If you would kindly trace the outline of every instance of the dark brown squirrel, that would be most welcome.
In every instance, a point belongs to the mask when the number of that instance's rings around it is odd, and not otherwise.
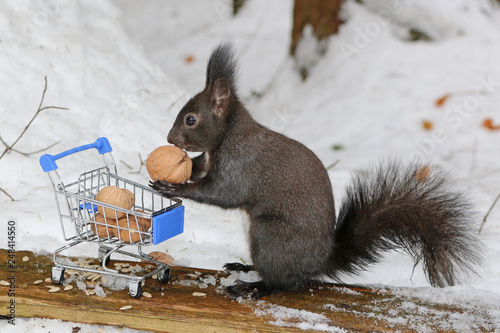
[[[464,195],[452,189],[445,175],[437,171],[423,179],[417,176],[422,166],[417,163],[406,164],[396,160],[387,162],[353,178],[336,220],[332,188],[326,169],[316,155],[302,144],[257,123],[239,100],[236,85],[236,63],[231,45],[224,43],[213,49],[208,65],[205,88],[181,109],[168,135],[168,142],[189,151],[203,153],[193,159],[193,171],[190,181],[182,184],[174,184],[163,181],[150,182],[150,186],[166,197],[180,197],[225,208],[240,208],[245,210],[250,218],[249,237],[252,266],[234,263],[224,265],[227,270],[243,271],[256,270],[262,279],[258,282],[238,282],[224,290],[230,299],[242,296],[257,298],[274,293],[295,290],[322,277],[327,276],[338,280],[342,273],[355,273],[380,260],[383,251],[394,249],[404,251],[412,256],[416,265],[421,259],[430,284],[434,286],[455,285],[464,273],[472,273],[480,259],[481,243],[472,228],[471,207]]]

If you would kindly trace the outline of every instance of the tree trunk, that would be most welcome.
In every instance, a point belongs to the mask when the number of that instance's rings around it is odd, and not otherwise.
[[[243,5],[245,4],[246,0],[233,0],[233,16],[236,16]]]
[[[304,30],[306,26],[310,25],[312,29],[312,34],[318,43],[315,51],[321,56],[326,50],[326,41],[328,37],[338,32],[341,22],[339,14],[343,0],[295,0],[293,14],[293,24],[290,50],[290,54],[296,57],[297,48],[304,35]],[[307,65],[301,66],[299,63],[299,68],[302,74],[303,78],[307,77]]]

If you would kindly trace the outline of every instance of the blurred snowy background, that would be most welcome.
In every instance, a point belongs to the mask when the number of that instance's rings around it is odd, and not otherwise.
[[[240,95],[255,118],[267,126],[302,142],[315,152],[327,167],[338,162],[329,172],[338,204],[352,173],[384,158],[397,155],[409,160],[416,157],[430,162],[431,167],[450,171],[476,204],[478,226],[500,191],[500,94],[500,3],[492,0],[382,0],[364,1],[346,0],[342,6],[340,31],[323,42],[326,48],[322,57],[313,51],[319,46],[307,28],[294,58],[289,55],[293,5],[291,0],[248,0],[236,16],[229,0],[194,1],[156,0],[139,1],[8,0],[0,3],[0,88],[0,138],[8,145],[14,143],[37,110],[47,75],[48,86],[43,106],[65,107],[69,110],[47,109],[41,112],[14,148],[0,159],[0,248],[7,248],[7,222],[13,218],[17,223],[17,249],[50,252],[64,244],[50,182],[38,164],[38,157],[45,152],[33,153],[57,143],[46,152],[53,154],[90,142],[101,136],[109,137],[120,175],[145,184],[150,178],[141,163],[153,149],[166,143],[166,135],[183,103],[204,87],[206,65],[211,49],[221,41],[232,41],[239,53]],[[475,323],[463,318],[456,326],[465,332],[483,324],[493,330],[500,330],[500,210],[499,205],[492,209],[481,233],[487,246],[483,269],[465,285],[440,289],[430,288],[420,266],[413,271],[411,259],[403,254],[389,253],[383,262],[357,277],[345,276],[345,282],[396,288],[401,293],[445,303],[462,302],[481,309],[491,318],[488,323]],[[227,262],[250,261],[245,235],[246,217],[240,211],[227,211],[186,201],[185,233],[152,248],[151,251],[168,251],[179,265],[217,269]],[[63,179],[75,180],[78,174],[100,165],[101,160],[97,153],[89,151],[58,162]],[[299,72],[300,65],[307,67],[308,77],[304,82]],[[90,255],[96,249],[89,244]]]

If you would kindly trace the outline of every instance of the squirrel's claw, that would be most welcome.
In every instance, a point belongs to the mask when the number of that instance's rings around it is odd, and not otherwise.
[[[160,180],[156,180],[158,181],[151,181],[149,182],[149,186],[160,193],[164,196],[167,197],[172,197],[176,191],[179,185],[180,184],[174,184],[166,181]]]
[[[247,265],[235,262],[236,263],[226,263],[223,267],[223,269],[228,271],[243,272],[249,272],[255,270],[255,268],[251,265]]]
[[[262,281],[254,282],[245,282],[240,280],[236,280],[234,284],[229,286],[224,289],[224,292],[227,298],[232,299],[236,299],[240,297],[252,299],[257,299],[261,297],[276,293],[282,292],[281,290],[273,289],[269,289]]]
[[[233,300],[241,297],[255,300],[259,298],[259,293],[257,288],[252,285],[252,283],[245,282],[240,280],[236,280],[234,284],[225,288],[224,291],[226,297]]]

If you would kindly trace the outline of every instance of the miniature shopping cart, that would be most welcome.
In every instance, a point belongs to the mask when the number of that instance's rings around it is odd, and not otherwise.
[[[170,266],[156,260],[141,251],[142,246],[156,245],[183,232],[184,218],[184,207],[178,198],[164,198],[152,189],[119,176],[111,153],[112,149],[106,137],[101,137],[93,143],[77,147],[55,155],[42,155],[40,161],[43,171],[47,173],[53,185],[64,238],[68,244],[56,250],[53,255],[54,264],[51,277],[53,284],[63,284],[65,268],[101,274],[105,274],[128,279],[129,293],[132,297],[139,297],[142,293],[143,280],[156,274],[160,283],[168,282],[170,275]],[[104,166],[81,174],[75,182],[64,183],[59,174],[56,160],[92,148],[97,149],[104,159]],[[98,258],[102,265],[102,269],[84,268],[66,264],[58,258],[59,253],[85,242],[98,243]],[[115,253],[121,254],[155,264],[158,268],[142,276],[121,273],[113,268],[108,267],[111,255]],[[130,210],[98,201],[94,197],[106,186],[114,186],[131,191],[135,197],[135,204]],[[136,248],[136,253],[123,250],[125,246]],[[99,210],[106,212],[109,214],[100,214]],[[118,223],[116,217],[121,216]]]

